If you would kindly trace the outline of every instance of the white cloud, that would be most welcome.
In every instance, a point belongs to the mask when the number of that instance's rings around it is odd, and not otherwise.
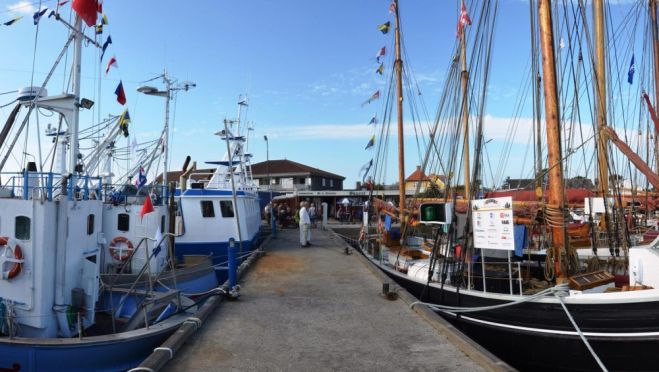
[[[21,14],[30,15],[36,12],[37,10],[32,3],[29,2],[24,0],[22,0],[15,3],[7,6],[7,9],[11,12],[19,13]]]

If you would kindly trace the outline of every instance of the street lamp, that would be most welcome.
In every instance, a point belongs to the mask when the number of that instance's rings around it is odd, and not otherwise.
[[[172,92],[180,90],[187,91],[192,88],[196,87],[196,84],[192,82],[185,82],[174,85],[176,82],[171,80],[165,71],[161,77],[166,86],[166,90],[159,90],[158,88],[150,86],[143,86],[138,88],[137,91],[148,95],[163,97],[166,98],[165,112],[164,137],[163,143],[164,153],[164,166],[163,177],[164,191],[163,195],[167,198],[168,186],[168,156],[169,150],[168,146],[169,132],[169,120],[170,102],[172,98]]]
[[[264,139],[266,143],[266,153],[267,165],[268,181],[268,185],[270,197],[270,219],[272,234],[273,237],[276,237],[276,220],[274,214],[274,208],[272,186],[270,169],[269,156],[269,141],[267,135],[264,135]]]

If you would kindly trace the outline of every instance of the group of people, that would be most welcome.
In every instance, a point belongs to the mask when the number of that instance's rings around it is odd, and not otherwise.
[[[317,211],[314,203],[304,201],[300,203],[300,209],[292,213],[291,208],[287,205],[283,203],[279,205],[276,203],[267,204],[264,209],[266,221],[270,221],[273,215],[278,223],[278,228],[284,228],[293,225],[298,225],[300,230],[300,243],[301,247],[309,247],[311,244],[311,228],[315,226],[316,223]]]
[[[290,206],[284,203],[279,204],[277,203],[268,203],[264,209],[264,216],[266,221],[270,221],[271,217],[271,212],[278,224],[278,228],[295,227],[300,224],[300,210],[293,211]],[[307,202],[307,211],[311,220],[311,224],[315,226],[317,215],[315,204]]]

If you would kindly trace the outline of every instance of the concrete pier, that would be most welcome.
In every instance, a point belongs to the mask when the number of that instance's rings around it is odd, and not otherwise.
[[[312,247],[300,248],[298,230],[286,229],[268,243],[265,254],[242,281],[242,297],[237,301],[226,302],[207,321],[202,328],[180,351],[166,367],[166,371],[265,370],[317,371],[322,370],[388,370],[476,371],[505,369],[490,355],[473,357],[478,349],[466,350],[461,342],[455,342],[455,334],[448,335],[417,314],[402,300],[390,301],[380,296],[381,282],[356,255],[345,255],[344,250],[345,244],[331,233],[316,229],[312,230]]]

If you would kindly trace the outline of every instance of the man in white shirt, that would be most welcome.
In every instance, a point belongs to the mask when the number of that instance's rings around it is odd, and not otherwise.
[[[300,241],[301,247],[308,247],[312,244],[309,241],[311,236],[310,233],[310,226],[311,222],[308,210],[308,203],[305,201],[300,203],[299,218],[300,237]]]

